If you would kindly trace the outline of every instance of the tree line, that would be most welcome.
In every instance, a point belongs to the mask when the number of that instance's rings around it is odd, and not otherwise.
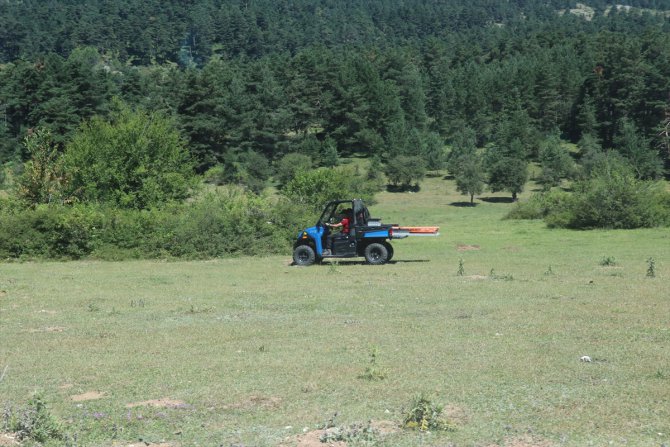
[[[668,117],[670,74],[668,20],[659,16],[622,13],[601,19],[599,24],[574,17],[556,16],[550,20],[481,28],[445,39],[431,38],[400,46],[380,45],[348,48],[310,47],[292,54],[278,53],[256,59],[211,57],[200,67],[185,68],[173,65],[130,66],[90,48],[76,48],[66,57],[51,52],[34,60],[17,60],[1,68],[0,106],[3,120],[0,129],[0,160],[26,159],[19,144],[28,128],[48,126],[62,144],[83,121],[95,115],[106,116],[113,98],[153,111],[163,111],[175,117],[201,172],[222,163],[232,167],[259,155],[271,162],[288,153],[302,151],[320,159],[357,153],[389,159],[402,155],[420,155],[433,166],[440,164],[440,145],[458,139],[457,133],[466,126],[474,129],[478,148],[502,139],[501,128],[514,128],[525,149],[525,158],[537,159],[540,140],[556,132],[564,139],[577,143],[584,135],[592,135],[604,149],[616,148],[625,123],[634,126],[656,161],[667,159],[667,152],[659,151]],[[641,168],[644,177],[659,177],[658,166]]]

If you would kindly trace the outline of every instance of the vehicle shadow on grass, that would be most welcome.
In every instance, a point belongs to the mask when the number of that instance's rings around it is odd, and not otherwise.
[[[345,260],[333,258],[321,261],[321,265],[331,265],[336,264],[343,267],[348,266],[356,266],[365,265],[374,266],[362,260]],[[391,265],[407,263],[426,263],[431,261],[427,260],[418,259],[414,260],[410,259],[408,260],[393,260],[389,261],[381,265]]]
[[[309,266],[300,266],[292,262],[289,265],[293,267],[313,267],[314,265],[346,267],[351,266],[359,266],[363,265],[374,266],[362,260],[351,260],[344,258],[328,258]],[[414,260],[395,260],[389,261],[381,265],[391,265],[407,263],[425,263],[432,262],[429,260],[420,259]]]

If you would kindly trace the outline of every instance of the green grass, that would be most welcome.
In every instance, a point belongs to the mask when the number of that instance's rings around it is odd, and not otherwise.
[[[670,442],[670,292],[670,235],[667,229],[608,231],[547,230],[540,221],[502,221],[511,203],[477,200],[477,207],[453,206],[465,200],[447,180],[429,178],[419,193],[382,193],[371,213],[389,223],[441,225],[441,237],[395,241],[395,263],[375,268],[355,260],[302,268],[289,266],[290,257],[221,259],[207,262],[124,262],[16,263],[0,264],[0,376],[0,405],[18,410],[38,391],[70,437],[77,433],[78,445],[103,446],[165,441],[175,446],[214,445],[276,446],[295,435],[323,426],[337,411],[336,424],[346,426],[378,419],[401,423],[408,405],[420,394],[443,407],[452,430],[427,434],[406,429],[376,440],[372,445],[390,446],[499,445],[612,445],[657,446]],[[165,408],[131,404],[166,398],[179,403]],[[375,351],[374,367],[383,372],[382,380],[364,379]],[[71,397],[94,391],[105,395],[95,400],[74,401]],[[646,278],[648,258],[654,258],[656,278]],[[617,260],[614,266],[600,265],[606,256]],[[459,259],[463,259],[464,276],[457,276]],[[592,363],[580,362],[581,355],[590,355]]]

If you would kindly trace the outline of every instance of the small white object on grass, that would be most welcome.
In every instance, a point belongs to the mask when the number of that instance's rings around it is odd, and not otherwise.
[[[580,356],[580,361],[585,362],[592,362],[592,360],[590,356],[585,355],[581,357]]]

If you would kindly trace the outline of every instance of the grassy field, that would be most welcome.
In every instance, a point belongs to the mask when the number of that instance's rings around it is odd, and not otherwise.
[[[397,240],[393,264],[375,267],[352,261],[301,268],[290,266],[290,257],[223,259],[206,262],[92,262],[0,264],[0,404],[5,415],[18,413],[38,391],[70,439],[53,445],[118,446],[158,444],[173,446],[315,446],[305,434],[331,423],[352,435],[347,445],[422,446],[658,446],[670,444],[670,236],[668,229],[625,231],[587,231],[547,230],[541,222],[501,220],[512,205],[498,195],[484,195],[475,208],[463,206],[451,183],[440,178],[427,179],[420,193],[381,194],[371,213],[389,223],[441,225],[441,237]],[[426,432],[394,429],[419,394],[442,406],[451,430]],[[346,427],[371,421],[387,429],[360,437]],[[649,258],[653,258],[655,278],[648,277]],[[579,361],[586,354],[592,362]],[[377,373],[384,379],[369,380]]]

